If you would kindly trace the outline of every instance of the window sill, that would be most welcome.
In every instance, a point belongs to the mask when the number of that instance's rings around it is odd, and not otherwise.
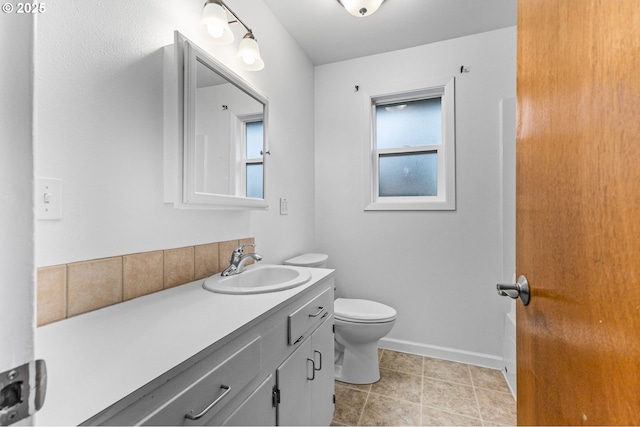
[[[455,201],[435,200],[407,200],[403,201],[397,200],[392,201],[380,201],[372,202],[363,209],[366,211],[452,211],[456,210]]]

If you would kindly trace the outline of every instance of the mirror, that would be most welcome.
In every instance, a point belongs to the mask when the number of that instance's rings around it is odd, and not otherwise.
[[[176,31],[176,56],[178,83],[178,104],[182,106],[182,203],[201,207],[222,208],[266,209],[265,184],[268,118],[268,99],[228,68]]]

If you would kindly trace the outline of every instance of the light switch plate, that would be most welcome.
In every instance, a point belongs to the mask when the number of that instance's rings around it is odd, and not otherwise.
[[[288,215],[288,202],[287,198],[280,198],[280,215]]]
[[[36,189],[35,193],[36,201],[36,218],[39,220],[58,220],[62,219],[62,179],[39,177],[36,180]]]

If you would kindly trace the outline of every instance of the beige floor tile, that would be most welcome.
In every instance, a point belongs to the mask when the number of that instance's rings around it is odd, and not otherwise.
[[[510,390],[503,375],[501,370],[487,368],[469,365],[469,367],[474,386],[477,387],[506,393],[510,393]]]
[[[423,385],[423,397],[422,404],[446,411],[475,418],[480,418],[480,414],[478,408],[473,387],[461,384],[432,379],[424,378]]]
[[[481,425],[488,426],[504,426],[516,424],[516,403],[500,371],[481,367],[387,350],[379,349],[381,379],[372,385],[358,385],[336,382],[336,408],[332,425],[380,425],[467,426]],[[422,371],[415,369],[422,363]]]
[[[367,400],[363,414],[358,425],[375,426],[416,426],[420,424],[421,409],[420,405],[383,396],[378,395],[371,393]]]
[[[401,372],[384,369],[380,369],[381,377],[379,381],[371,385],[371,393],[385,396],[420,404],[421,402],[421,395],[422,377]]]
[[[344,387],[339,384],[336,384],[335,389],[336,400],[333,421],[340,424],[349,425],[357,425],[362,413],[368,393]]]
[[[471,385],[472,384],[471,377],[469,370],[469,365],[461,363],[438,359],[425,357],[424,360],[424,376],[437,379]]]
[[[510,393],[504,393],[481,389],[476,389],[476,394],[478,399],[478,403],[483,421],[488,425],[515,425],[517,421],[516,410],[516,404],[515,400]]]
[[[398,371],[421,376],[423,369],[423,358],[422,356],[386,350],[381,357],[379,364],[380,368]]]
[[[482,421],[478,418],[473,418],[448,412],[427,406],[422,406],[422,419],[421,426],[482,426]]]
[[[336,381],[336,385],[340,385],[340,386],[348,388],[362,391],[367,392],[369,392],[371,388],[371,384],[355,384],[345,383],[340,381]]]

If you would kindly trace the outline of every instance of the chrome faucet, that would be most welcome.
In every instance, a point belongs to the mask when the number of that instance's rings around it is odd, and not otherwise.
[[[255,248],[255,244],[245,244],[247,245],[242,245],[235,248],[234,249],[231,255],[230,261],[230,265],[220,274],[223,276],[228,276],[238,274],[244,271],[245,264],[250,258],[256,261],[261,261],[263,257],[256,253],[244,253],[244,247],[251,247]]]

